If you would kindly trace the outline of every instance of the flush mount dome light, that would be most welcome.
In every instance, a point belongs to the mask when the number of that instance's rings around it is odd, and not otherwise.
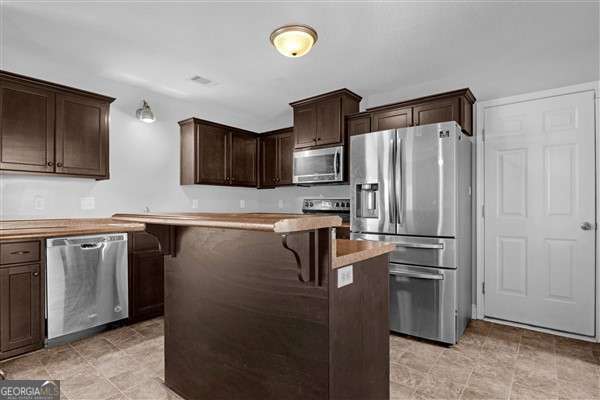
[[[155,117],[150,107],[147,102],[143,99],[143,106],[136,111],[136,115],[137,119],[143,122],[147,123],[151,123],[155,121]]]
[[[308,25],[287,25],[276,29],[270,34],[270,40],[273,45],[279,52],[285,56],[293,58],[300,57],[308,53],[316,42],[318,37],[316,31]]]

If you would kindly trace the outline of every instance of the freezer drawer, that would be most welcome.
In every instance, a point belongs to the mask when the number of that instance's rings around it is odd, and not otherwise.
[[[432,267],[447,268],[453,269],[457,268],[457,239],[436,238],[386,235],[368,234],[353,234],[351,238],[357,240],[364,240],[381,241],[395,244],[396,248],[390,255],[390,262]]]
[[[390,263],[389,271],[390,275],[390,329],[395,332],[452,344],[456,343],[457,338],[456,303],[456,271],[450,270]]]

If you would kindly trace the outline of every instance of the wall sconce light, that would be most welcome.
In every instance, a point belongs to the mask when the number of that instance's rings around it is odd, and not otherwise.
[[[136,115],[137,119],[143,122],[147,123],[151,123],[155,121],[155,117],[150,107],[146,101],[147,100],[143,100],[143,106],[136,111]]]

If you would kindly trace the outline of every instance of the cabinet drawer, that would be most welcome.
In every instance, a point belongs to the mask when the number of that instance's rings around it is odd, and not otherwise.
[[[16,242],[0,243],[0,265],[33,262],[40,261],[40,241],[27,241],[25,242]]]

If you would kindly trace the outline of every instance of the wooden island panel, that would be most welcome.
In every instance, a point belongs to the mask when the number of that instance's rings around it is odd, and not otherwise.
[[[338,288],[337,271],[333,269],[335,247],[335,238],[331,227],[282,234],[266,231],[191,226],[173,226],[175,254],[165,259],[165,384],[186,399],[211,398],[276,399],[387,399],[389,395],[389,338],[387,254],[354,263],[354,282]],[[147,229],[152,230],[154,225],[148,224]]]

